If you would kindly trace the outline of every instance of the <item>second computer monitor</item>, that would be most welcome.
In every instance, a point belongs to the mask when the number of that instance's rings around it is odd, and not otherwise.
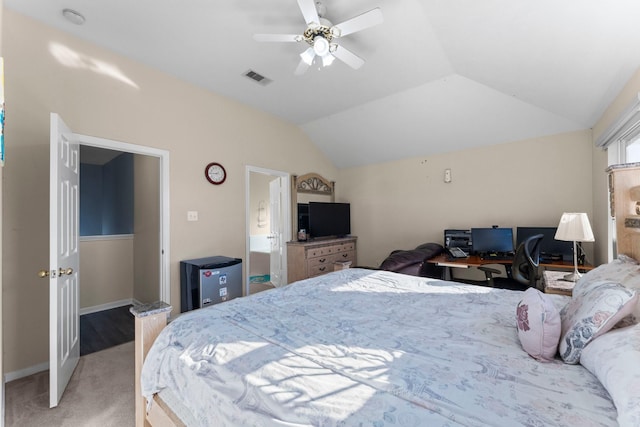
[[[573,258],[573,242],[555,240],[556,227],[517,227],[517,243],[518,245],[527,238],[534,235],[541,234],[544,236],[540,244],[540,258],[544,260],[558,260],[571,261]]]
[[[514,251],[513,232],[512,228],[471,228],[472,251],[477,254],[488,253],[510,253]]]

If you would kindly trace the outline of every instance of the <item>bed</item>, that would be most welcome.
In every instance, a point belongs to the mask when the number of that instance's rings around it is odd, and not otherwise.
[[[147,356],[141,377],[142,395],[156,405],[152,399],[156,393],[184,425],[245,426],[316,425],[320,426],[387,425],[442,426],[557,426],[616,426],[617,409],[607,391],[597,378],[580,364],[566,364],[560,359],[544,363],[533,358],[522,349],[516,326],[516,307],[523,293],[363,269],[347,269],[271,291],[182,315],[161,332]],[[548,295],[558,311],[566,305],[570,297]]]

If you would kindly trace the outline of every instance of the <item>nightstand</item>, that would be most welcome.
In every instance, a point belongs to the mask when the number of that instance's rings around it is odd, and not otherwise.
[[[563,280],[563,277],[569,273],[566,271],[559,271],[545,270],[543,273],[543,289],[545,293],[552,294],[557,294],[571,296],[574,285],[575,287],[575,282]]]

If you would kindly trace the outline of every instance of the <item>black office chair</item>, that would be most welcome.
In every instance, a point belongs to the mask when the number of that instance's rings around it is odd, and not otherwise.
[[[537,287],[537,283],[540,278],[539,264],[540,244],[544,236],[543,234],[538,234],[530,237],[523,241],[518,247],[511,266],[506,267],[507,277],[494,277],[494,275],[502,273],[494,268],[483,266],[477,268],[481,270],[485,273],[487,284],[492,287],[515,290],[525,290],[529,287]]]

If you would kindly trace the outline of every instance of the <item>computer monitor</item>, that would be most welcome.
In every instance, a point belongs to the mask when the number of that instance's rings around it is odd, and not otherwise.
[[[514,251],[513,232],[512,228],[471,228],[472,251],[476,254],[489,253],[509,253]]]
[[[569,241],[565,241],[555,240],[556,227],[517,227],[516,233],[517,245],[521,243],[526,239],[534,235],[541,234],[544,236],[540,244],[540,258],[544,261],[556,260],[571,261],[573,260],[573,243]]]

